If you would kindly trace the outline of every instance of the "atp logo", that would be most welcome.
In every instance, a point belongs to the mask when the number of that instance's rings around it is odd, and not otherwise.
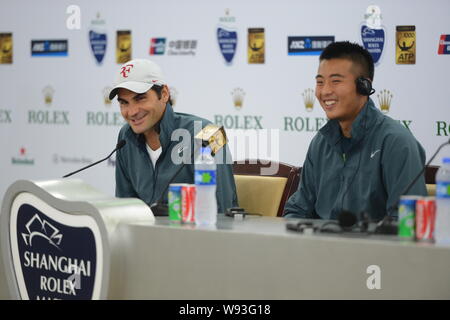
[[[25,226],[28,232],[29,233],[22,233],[22,236],[26,245],[32,247],[32,241],[35,236],[40,237],[46,239],[49,243],[55,247],[60,250],[59,246],[61,243],[63,235],[59,231],[59,230],[45,220],[42,220],[36,213]]]
[[[135,66],[132,64],[128,64],[124,66],[123,66],[120,73],[121,73],[124,78],[127,78],[128,77],[128,73],[132,72],[131,71],[131,67],[132,68]]]

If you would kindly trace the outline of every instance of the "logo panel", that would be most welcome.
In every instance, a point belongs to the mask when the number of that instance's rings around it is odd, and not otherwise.
[[[396,26],[396,64],[416,64],[416,35],[415,26]]]
[[[238,36],[236,31],[228,30],[224,28],[219,27],[217,30],[217,37],[220,50],[227,64],[231,64],[232,61],[236,52]]]
[[[13,60],[13,42],[12,33],[0,33],[0,64],[12,64]]]
[[[384,29],[372,29],[364,24],[361,28],[361,37],[364,47],[371,55],[375,64],[378,64],[382,54],[384,48],[385,38],[385,33]]]
[[[325,48],[331,43],[335,41],[335,36],[288,36],[288,55],[320,55]]]
[[[167,38],[152,38],[151,41],[150,45],[150,49],[149,54],[152,55],[162,55],[165,53],[166,39]]]
[[[248,28],[248,64],[261,64],[265,62],[265,37],[264,28]]]
[[[362,43],[366,50],[368,50],[372,57],[375,65],[378,65],[384,48],[385,39],[386,37],[384,28],[381,23],[382,18],[381,11],[379,7],[375,5],[370,5],[366,10],[366,14],[364,15],[365,21],[361,26],[360,32],[361,34]]]
[[[116,52],[116,61],[118,64],[122,64],[127,62],[131,60],[132,52],[132,44],[131,31],[129,30],[124,30],[120,31],[117,31]]]
[[[219,23],[216,30],[216,34],[219,46],[220,51],[227,65],[231,65],[237,49],[238,37],[238,33],[235,25],[236,21],[235,17],[230,15],[230,10],[226,8],[225,12],[225,16],[219,17]]]
[[[101,271],[103,267],[102,255],[103,251],[99,228],[92,217],[69,215],[51,207],[34,195],[27,193],[22,193],[17,196],[12,205],[10,225],[10,231],[11,249],[16,279],[21,298],[34,300],[49,299],[98,299],[100,292]]]
[[[171,40],[169,43],[169,49],[167,53],[168,55],[173,56],[194,56],[196,55],[197,45],[197,40]]]
[[[44,103],[48,109],[44,110],[28,110],[28,124],[49,125],[70,125],[69,111],[53,110],[53,106],[55,90],[49,85],[43,88],[42,92],[44,99]]]
[[[443,34],[440,38],[438,50],[438,54],[442,55],[446,54],[444,55],[450,54],[450,34],[448,35]]]
[[[63,57],[68,56],[68,40],[31,40],[31,54],[33,57],[42,56],[50,56]]]
[[[31,165],[31,166],[35,164],[35,162],[34,158],[29,158],[25,147],[21,147],[19,150],[19,155],[16,156],[11,158],[11,163],[14,165]]]
[[[107,34],[104,28],[105,24],[104,20],[100,19],[100,15],[98,12],[96,19],[91,21],[91,29],[89,32],[89,40],[91,49],[94,56],[98,64],[101,64],[106,52],[107,44]]]

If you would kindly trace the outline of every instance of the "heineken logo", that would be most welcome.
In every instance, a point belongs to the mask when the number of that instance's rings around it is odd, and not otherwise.
[[[27,157],[26,150],[23,146],[19,150],[19,156],[13,157],[12,156],[11,163],[14,165],[34,165],[34,159],[31,159]]]

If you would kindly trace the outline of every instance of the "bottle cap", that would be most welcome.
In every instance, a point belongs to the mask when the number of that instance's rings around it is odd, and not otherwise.
[[[203,154],[208,153],[206,154],[211,154],[211,148],[208,146],[204,147],[201,148],[201,153]]]
[[[443,164],[450,164],[450,157],[444,157],[442,161],[443,161]]]

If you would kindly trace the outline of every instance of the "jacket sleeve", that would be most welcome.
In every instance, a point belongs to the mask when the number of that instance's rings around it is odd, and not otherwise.
[[[216,192],[218,211],[220,213],[225,213],[225,210],[229,208],[238,206],[238,201],[236,191],[236,187],[233,173],[232,164],[233,163],[230,150],[227,145],[226,147],[221,149],[216,155],[215,158],[217,165],[217,174],[216,181],[217,185]]]
[[[116,166],[115,170],[116,184],[115,193],[116,197],[122,197],[120,198],[131,197],[138,197],[125,170],[124,169],[126,166],[122,157],[123,150],[118,150],[116,158]]]
[[[311,160],[310,155],[311,148],[307,154],[305,162],[303,167],[301,171],[301,179],[297,190],[288,200],[285,206],[284,210],[283,217],[288,218],[306,218],[310,219],[318,217],[315,213],[316,191],[315,181],[314,176],[314,166]]]
[[[422,169],[425,163],[425,150],[409,131],[399,134],[391,135],[385,140],[383,153],[382,157],[383,177],[384,182],[387,193],[387,198],[386,209],[389,216],[397,217],[398,203],[401,194],[404,190],[413,180]],[[424,176],[423,174],[415,183],[407,193],[409,195],[418,195],[427,196]]]

